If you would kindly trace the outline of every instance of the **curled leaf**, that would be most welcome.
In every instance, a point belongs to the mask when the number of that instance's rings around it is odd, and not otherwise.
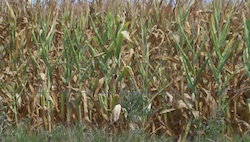
[[[98,94],[98,93],[103,86],[105,79],[105,77],[104,77],[100,79],[99,79],[96,90],[95,91],[95,95]]]
[[[129,33],[126,31],[121,31],[121,33],[123,36],[124,37],[129,41],[132,42],[131,38],[129,37]]]
[[[18,108],[22,108],[21,107],[22,100],[21,97],[18,93],[14,94],[16,95],[15,98],[16,96],[16,100],[17,106]]]
[[[177,108],[180,109],[188,109],[189,108],[186,103],[182,100],[178,100],[180,101],[177,101]]]
[[[46,79],[46,75],[44,73],[40,73],[40,76],[43,81]]]
[[[175,109],[176,108],[173,108],[169,109],[165,109],[160,112],[160,114],[163,114],[174,111]]]
[[[7,7],[10,13],[10,15],[13,20],[16,20],[16,17],[14,12],[12,8],[6,0],[4,0]]]

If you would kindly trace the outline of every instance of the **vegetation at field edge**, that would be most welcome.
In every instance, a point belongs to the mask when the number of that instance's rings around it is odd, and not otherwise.
[[[236,140],[249,141],[250,119],[250,89],[249,85],[250,71],[250,1],[238,1],[214,0],[210,2],[205,2],[201,0],[165,1],[125,1],[99,0],[90,2],[81,0],[70,2],[65,0],[60,3],[56,0],[35,1],[25,0],[2,0],[0,4],[0,128],[0,140],[11,141],[25,141],[25,137],[32,139],[38,138],[42,141],[58,140],[71,141],[97,140],[110,141],[134,140],[139,141],[145,140],[156,141],[232,141]],[[68,139],[76,135],[76,139]]]

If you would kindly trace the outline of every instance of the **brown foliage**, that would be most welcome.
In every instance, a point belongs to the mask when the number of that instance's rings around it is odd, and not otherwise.
[[[215,53],[211,35],[211,24],[214,12],[211,4],[207,4],[200,0],[189,7],[187,2],[174,4],[163,2],[151,2],[145,3],[137,1],[133,4],[126,2],[121,3],[109,1],[107,3],[83,2],[74,3],[65,1],[61,4],[52,0],[47,2],[31,4],[23,1],[5,1],[0,3],[0,60],[0,111],[10,124],[19,125],[25,118],[29,119],[29,128],[39,130],[43,128],[50,130],[58,123],[72,124],[81,121],[92,127],[100,127],[106,130],[117,130],[122,131],[142,127],[150,134],[163,134],[167,136],[179,136],[184,139],[187,132],[190,137],[201,133],[197,122],[207,125],[212,121],[222,121],[225,127],[232,127],[233,131],[224,128],[225,135],[235,132],[243,134],[249,130],[250,117],[249,110],[249,80],[244,69],[243,52],[245,48],[242,13],[250,18],[249,7],[246,2],[239,3],[233,8],[233,3],[222,2],[221,17],[219,21],[221,28],[229,16],[228,12],[232,9],[231,23],[227,35],[227,42],[236,37],[239,41],[239,46],[228,60],[221,73],[222,82],[226,81],[231,74],[235,73],[234,77],[228,83],[221,96],[218,95],[218,84],[210,67],[206,66],[198,79],[197,88],[198,96],[193,91],[188,84],[181,58],[181,53],[176,47],[176,42],[180,43],[189,60],[193,61],[194,57],[180,32],[177,16],[186,15],[184,22],[184,31],[192,46],[194,52],[198,54],[200,48],[204,45],[199,57],[193,65],[195,69],[201,68],[210,53],[215,67],[218,63],[218,58]],[[144,97],[151,106],[145,119],[134,122],[127,117],[126,107],[122,105],[121,114],[115,123],[112,112],[114,107],[123,102],[122,91],[133,89],[145,93]],[[120,58],[116,58],[117,51],[110,50],[112,46],[116,46],[113,38],[107,29],[116,34],[118,25],[109,25],[107,18],[110,13],[117,23],[123,24],[124,20],[128,25],[127,30],[132,41],[124,40],[122,46]],[[100,33],[103,43],[99,42],[96,32]],[[223,106],[219,105],[220,96],[225,101]],[[79,64],[76,64],[75,53],[79,59]],[[146,110],[147,106],[143,105],[141,110]],[[124,10],[117,7],[124,5]],[[80,64],[81,72],[77,69]],[[66,76],[70,69],[70,75]]]

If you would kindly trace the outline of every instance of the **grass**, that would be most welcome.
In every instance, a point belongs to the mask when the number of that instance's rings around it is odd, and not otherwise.
[[[27,132],[24,126],[17,129],[11,129],[7,132],[3,134],[2,141],[7,141],[5,142],[14,141],[20,141],[20,142],[24,141],[33,142],[38,141],[42,142],[55,141],[53,142],[60,141],[70,142],[79,141],[102,141],[106,142],[113,141],[134,141],[138,142],[143,141],[150,141],[154,140],[159,141],[165,141],[165,139],[158,137],[151,137],[144,134],[142,130],[137,130],[129,132],[125,134],[114,134],[114,136],[109,133],[96,129],[91,130],[87,130],[87,128],[82,125],[77,125],[70,128],[66,128],[62,125],[58,125],[52,132],[44,131],[43,131],[39,133],[31,132]]]
[[[147,142],[152,141],[158,142],[169,141],[175,141],[180,140],[176,137],[169,137],[167,138],[163,136],[149,135],[144,133],[143,130],[139,130],[130,131],[125,133],[117,134],[113,134],[94,128],[90,130],[85,126],[80,124],[72,127],[68,128],[62,125],[58,125],[54,128],[52,132],[42,131],[38,133],[34,131],[27,131],[27,127],[23,126],[16,128],[11,128],[7,131],[2,134],[1,141],[5,141],[8,142],[12,141],[25,142],[38,142],[36,141],[45,142],[60,141],[65,142],[69,142],[92,141],[100,141],[107,142],[112,141],[116,142],[127,141],[133,141],[138,142],[143,141]],[[187,141],[193,141],[197,142],[202,141],[220,141],[224,142],[231,141],[237,141],[246,142],[250,140],[250,136],[240,137],[239,135],[235,135],[231,138],[224,135],[220,135],[218,127],[214,126],[210,126],[206,128],[206,134],[202,134],[198,135],[193,138],[187,138]]]
[[[163,1],[130,1],[97,1],[89,2],[80,0],[75,3],[64,1],[59,4],[56,0],[28,2],[15,0],[9,1],[5,0],[0,3],[0,53],[1,62],[0,67],[0,130],[3,141],[20,141],[36,139],[43,141],[128,141],[163,141],[167,140],[190,141],[247,141],[250,123],[249,92],[249,53],[249,16],[249,2],[241,1],[236,2],[220,0],[205,2],[201,0],[195,1],[181,1],[176,3]]]

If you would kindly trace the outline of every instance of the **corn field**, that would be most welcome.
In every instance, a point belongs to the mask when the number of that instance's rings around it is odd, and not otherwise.
[[[52,131],[58,123],[70,126],[80,122],[87,125],[89,129],[99,128],[111,133],[131,131],[141,128],[146,133],[150,135],[163,135],[167,137],[177,136],[181,141],[199,135],[206,135],[205,128],[212,124],[218,126],[220,132],[229,137],[235,133],[243,136],[249,133],[250,127],[250,39],[250,1],[240,1],[214,0],[210,2],[205,2],[201,0],[165,1],[152,0],[148,1],[126,1],[100,0],[90,2],[79,0],[74,2],[65,0],[59,3],[55,0],[34,1],[28,0],[1,0],[0,5],[0,121],[1,131],[7,130],[9,126],[17,127],[24,122],[29,130],[34,130],[38,132],[43,130]]]

